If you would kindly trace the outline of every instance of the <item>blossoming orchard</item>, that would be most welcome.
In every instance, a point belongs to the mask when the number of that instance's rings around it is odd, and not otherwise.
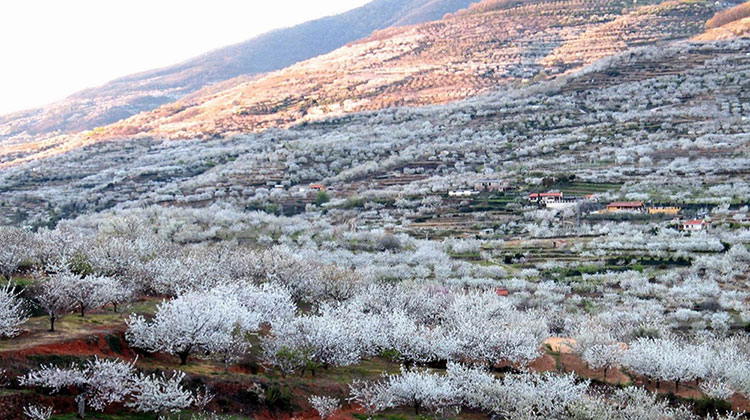
[[[147,137],[87,143],[69,152],[6,167],[0,155],[0,419],[260,419],[279,418],[652,420],[742,419],[750,406],[750,41],[739,38],[706,42],[681,42],[634,48],[549,80],[524,78],[482,95],[447,104],[413,108],[397,107],[329,117],[283,128],[226,137],[172,141]],[[676,0],[647,10],[666,15],[687,1]],[[569,18],[574,30],[583,32],[588,21]],[[501,9],[514,2],[486,1],[486,6]],[[518,47],[513,54],[532,54]]]

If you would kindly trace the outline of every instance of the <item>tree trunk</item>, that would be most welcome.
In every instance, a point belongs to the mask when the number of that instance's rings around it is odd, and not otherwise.
[[[679,389],[680,379],[677,379],[675,382],[675,393],[677,393]]]
[[[85,317],[85,307],[81,302],[80,307],[80,315],[81,317]]]
[[[608,366],[604,366],[603,379],[603,380],[606,384]]]
[[[76,398],[77,404],[77,416],[80,420],[85,418],[85,398],[83,394],[79,394]]]
[[[52,315],[48,318],[50,318],[50,332],[54,332],[55,330],[54,328],[56,316]]]
[[[184,351],[177,353],[183,366],[187,364],[187,360],[189,355],[189,350],[185,351]]]

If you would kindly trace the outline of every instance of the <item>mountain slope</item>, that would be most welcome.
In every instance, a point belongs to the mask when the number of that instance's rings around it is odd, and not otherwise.
[[[39,225],[86,212],[152,205],[201,208],[218,202],[248,209],[275,207],[289,212],[300,211],[314,199],[299,190],[313,183],[324,183],[342,210],[356,208],[341,216],[363,222],[385,204],[391,206],[404,196],[417,204],[403,209],[407,216],[425,196],[472,186],[479,178],[508,179],[515,188],[539,189],[543,178],[575,175],[576,181],[622,185],[620,193],[641,200],[642,194],[655,194],[663,200],[684,201],[711,196],[714,203],[726,200],[746,202],[750,188],[750,58],[750,39],[712,43],[677,42],[669,45],[631,50],[555,80],[501,90],[448,105],[394,109],[348,115],[293,128],[219,139],[174,141],[147,139],[98,142],[60,155],[0,170],[0,222]],[[375,207],[357,207],[358,197],[376,202]]]
[[[746,2],[732,8],[720,11],[712,18],[707,21],[706,26],[707,29],[705,33],[697,35],[693,40],[702,41],[707,41],[740,37],[750,37],[750,2]]]
[[[105,125],[172,101],[209,84],[243,75],[249,75],[276,70],[320,54],[326,53],[365,36],[378,29],[439,19],[446,13],[467,7],[473,0],[376,0],[364,6],[336,16],[327,17],[289,28],[272,31],[242,43],[216,50],[176,65],[121,78],[99,87],[81,91],[60,102],[36,109],[0,116],[0,141],[11,139],[15,142],[28,140],[32,137],[86,130]]]
[[[654,0],[635,3],[616,0],[486,0],[442,20],[406,27],[386,29],[325,55],[302,62],[278,71],[250,77],[243,76],[219,82],[151,111],[82,134],[35,138],[33,142],[6,140],[0,150],[0,167],[16,165],[25,161],[53,156],[100,140],[133,136],[179,138],[228,136],[275,127],[284,127],[359,111],[373,111],[394,106],[419,106],[451,102],[505,86],[529,83],[574,70],[597,59],[637,46],[661,44],[674,40],[687,39],[703,31],[705,23],[715,12],[732,4],[690,0]]]
[[[178,138],[222,136],[309,121],[342,113],[380,109],[392,106],[417,106],[444,103],[472,96],[493,88],[504,82],[525,82],[529,79],[562,73],[630,48],[690,37],[703,31],[705,21],[714,15],[717,8],[713,2],[686,0],[640,2],[634,7],[624,9],[622,1],[604,0],[509,1],[484,1],[468,10],[442,20],[409,27],[388,29],[335,51],[253,79],[241,78],[226,82],[220,89],[210,88],[150,112],[141,114],[97,131],[96,137],[105,138],[138,135]]]

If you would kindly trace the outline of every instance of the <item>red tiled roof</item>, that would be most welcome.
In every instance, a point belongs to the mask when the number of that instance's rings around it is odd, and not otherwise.
[[[705,223],[703,220],[689,220],[691,221],[686,221],[682,223],[685,225],[701,225]]]

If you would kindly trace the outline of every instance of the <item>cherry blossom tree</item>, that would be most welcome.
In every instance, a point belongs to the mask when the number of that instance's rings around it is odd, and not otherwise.
[[[130,363],[120,360],[104,360],[97,357],[79,366],[73,365],[67,369],[46,365],[19,378],[19,383],[23,386],[37,386],[51,389],[56,392],[69,387],[75,388],[78,394],[75,399],[78,405],[77,416],[83,420],[87,405],[96,410],[102,410],[114,403],[121,403],[137,411],[159,413],[172,412],[187,408],[193,405],[205,405],[212,396],[207,392],[202,394],[191,392],[183,387],[181,383],[185,376],[184,372],[173,372],[169,377],[165,373],[148,375],[135,370],[135,361]]]
[[[420,410],[424,409],[439,414],[445,412],[453,407],[460,407],[460,401],[456,400],[457,394],[454,384],[434,372],[413,370],[409,371],[403,370],[400,375],[392,375],[387,377],[388,389],[391,399],[391,404],[396,407],[401,406],[413,407],[416,415],[420,415]]]
[[[125,288],[114,278],[96,275],[88,275],[83,277],[70,273],[61,273],[60,276],[63,276],[66,287],[66,293],[79,309],[81,317],[84,317],[87,310],[101,307],[113,301],[122,299],[126,293],[121,289]]]
[[[196,292],[187,293],[172,300],[162,302],[157,308],[156,314],[150,322],[140,315],[133,315],[127,320],[128,328],[126,338],[132,346],[155,352],[163,352],[179,356],[182,365],[186,364],[190,354],[205,354],[236,346],[238,336],[258,328],[259,317],[249,313],[237,300],[218,290],[212,293]]]
[[[322,396],[314,395],[308,398],[310,404],[316,411],[321,419],[324,420],[330,417],[338,411],[340,407],[340,403],[339,399],[333,397],[327,396]]]
[[[28,311],[24,302],[14,288],[8,283],[0,289],[0,337],[11,337],[19,334],[19,326],[25,322],[28,318]]]
[[[77,389],[78,393],[76,400],[78,407],[77,413],[79,418],[84,419],[87,404],[97,410],[101,410],[113,403],[123,401],[130,392],[132,384],[131,379],[134,372],[134,363],[129,363],[118,360],[102,360],[97,357],[81,366],[72,365],[69,369],[63,369],[49,365],[44,366],[38,370],[32,371],[19,378],[19,383],[23,386],[36,386],[50,388],[55,392],[68,387],[73,387]]]
[[[55,332],[55,322],[73,309],[76,303],[68,292],[69,288],[68,280],[74,277],[72,275],[62,274],[54,274],[36,286],[36,299],[40,307],[46,311],[50,321],[50,331]]]
[[[30,405],[23,408],[23,414],[32,420],[48,420],[52,415],[53,411],[53,407],[37,405]]]
[[[388,390],[388,383],[385,381],[368,381],[355,379],[349,386],[350,397],[349,401],[359,404],[363,408],[370,418],[376,413],[392,407],[392,400]]]
[[[701,348],[681,341],[664,338],[653,339],[649,338],[640,338],[631,343],[623,358],[623,362],[633,371],[650,378],[656,379],[658,388],[660,380],[674,381],[676,390],[679,389],[679,384],[683,381],[704,377],[707,371],[706,365],[707,359]]]
[[[0,226],[0,273],[8,282],[20,264],[25,260],[31,257],[29,243],[29,237],[28,233],[20,229],[12,227]]]
[[[51,266],[71,261],[76,254],[78,254],[88,241],[76,231],[72,229],[65,228],[61,226],[53,230],[46,228],[41,228],[33,234],[32,241],[35,259],[43,266]]]
[[[351,400],[363,406],[368,414],[394,407],[411,406],[417,414],[424,409],[438,415],[455,414],[463,407],[478,409],[503,418],[565,418],[578,404],[587,399],[588,381],[580,381],[575,375],[531,374],[508,374],[501,380],[479,367],[473,367],[449,362],[446,374],[442,375],[428,370],[402,370],[400,374],[383,376],[381,380],[368,382],[354,381],[350,386]]]
[[[625,349],[625,344],[618,341],[612,332],[607,329],[602,323],[597,323],[593,321],[582,322],[577,329],[575,336],[575,349],[586,364],[593,369],[603,369],[603,375],[605,383],[608,370],[621,362]]]
[[[411,317],[402,311],[397,310],[386,315],[383,320],[382,330],[386,339],[382,350],[395,351],[395,357],[404,364],[407,370],[414,364],[420,364],[441,359],[446,361],[455,350],[454,341],[448,341],[452,337],[446,337],[442,328],[432,328],[418,323]]]
[[[173,372],[171,376],[167,376],[165,373],[148,375],[139,372],[133,377],[130,399],[125,405],[139,412],[150,412],[158,414],[162,414],[168,412],[175,412],[189,407],[195,404],[198,400],[196,396],[188,390],[184,388],[181,384],[185,376],[185,372]]]
[[[508,418],[524,418],[523,416],[530,418],[564,418],[565,414],[576,404],[585,398],[586,392],[589,385],[588,381],[579,381],[573,374],[563,375],[554,375],[550,373],[507,374],[502,381],[496,381],[482,388],[479,393],[479,405],[486,411]]]
[[[537,358],[542,342],[550,335],[544,318],[516,310],[509,301],[501,298],[491,292],[459,294],[444,314],[447,333],[456,339],[456,355],[458,359],[479,363],[492,364],[502,362],[525,364]]]
[[[363,351],[358,335],[370,333],[370,329],[362,329],[363,325],[359,325],[358,319],[347,315],[345,311],[338,311],[325,305],[320,315],[304,315],[276,325],[268,336],[264,337],[263,344],[266,363],[279,367],[283,372],[288,373],[301,369],[303,374],[305,370],[310,370],[314,376],[317,367],[342,366],[355,364],[359,362]]]

